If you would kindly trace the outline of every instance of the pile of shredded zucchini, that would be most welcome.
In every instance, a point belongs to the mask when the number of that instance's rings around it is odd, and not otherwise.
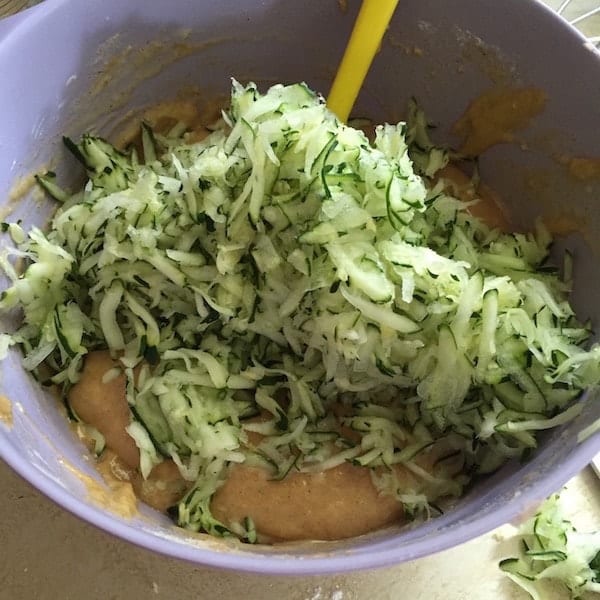
[[[566,587],[571,598],[576,599],[586,592],[600,593],[600,531],[589,533],[578,532],[570,521],[566,519],[559,494],[555,494],[544,502],[534,517],[528,520],[519,528],[518,535],[521,547],[519,558],[508,558],[500,562],[500,568],[516,583],[529,593],[533,600],[544,600],[544,581],[554,585],[558,581]]]
[[[79,143],[64,141],[87,170],[88,183],[74,195],[58,188],[51,173],[39,180],[61,204],[46,232],[6,224],[16,246],[1,261],[12,282],[1,298],[0,309],[22,308],[23,324],[11,340],[23,347],[25,367],[41,376],[40,364],[51,368],[51,381],[66,389],[76,381],[87,352],[107,347],[124,365],[128,377],[127,398],[133,415],[129,432],[141,450],[143,475],[165,457],[171,457],[193,486],[178,508],[177,523],[191,529],[230,534],[210,513],[210,498],[227,475],[227,465],[243,462],[265,466],[279,479],[294,469],[316,472],[349,461],[372,468],[375,485],[402,501],[409,515],[426,509],[440,496],[459,495],[472,476],[492,472],[509,459],[522,457],[536,447],[536,432],[563,424],[580,412],[575,400],[585,388],[600,381],[600,347],[583,349],[591,331],[576,320],[566,298],[570,282],[569,261],[563,277],[546,264],[551,237],[540,223],[532,233],[507,234],[490,228],[467,212],[467,206],[426,179],[447,162],[447,155],[428,142],[422,115],[413,108],[410,123],[378,126],[373,143],[362,132],[340,123],[305,85],[274,86],[264,94],[234,81],[230,108],[205,140],[187,145],[183,125],[161,135],[143,126],[141,151],[120,152],[98,137],[85,134]],[[406,466],[418,483],[406,490],[393,466]],[[10,256],[26,260],[24,273],[15,271]],[[262,442],[249,443],[248,431],[263,435]],[[135,382],[133,368],[142,365]],[[236,534],[247,537],[242,524]]]

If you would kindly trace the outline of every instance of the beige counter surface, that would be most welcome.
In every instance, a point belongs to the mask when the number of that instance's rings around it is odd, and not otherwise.
[[[199,567],[157,555],[110,536],[79,520],[55,505],[14,474],[7,466],[0,462],[0,487],[2,498],[0,517],[0,600],[7,600],[248,600],[526,600],[527,596],[502,575],[497,567],[498,559],[513,555],[514,539],[504,539],[511,529],[506,527],[443,553],[387,569],[332,576],[292,578],[233,573]],[[582,530],[600,524],[600,482],[588,468],[571,481],[564,492],[575,524]],[[561,600],[567,597],[556,590],[547,600]]]

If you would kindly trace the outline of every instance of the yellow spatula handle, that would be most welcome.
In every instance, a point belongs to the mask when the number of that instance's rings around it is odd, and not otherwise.
[[[346,121],[354,104],[364,80],[399,0],[363,0],[352,34],[332,86],[327,103],[330,110],[342,121]]]

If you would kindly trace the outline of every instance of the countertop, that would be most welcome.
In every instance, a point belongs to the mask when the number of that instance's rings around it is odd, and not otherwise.
[[[0,563],[0,600],[214,600],[437,600],[527,600],[526,596],[498,570],[499,559],[514,555],[515,539],[510,537],[513,528],[507,526],[450,550],[391,568],[343,575],[294,578],[234,573],[198,567],[157,555],[110,536],[66,512],[41,495],[0,462],[0,488],[2,496],[2,510],[0,514],[0,534],[2,559]],[[589,467],[568,483],[563,494],[574,524],[582,531],[600,526],[600,482]],[[549,593],[547,600],[562,600],[569,597],[556,589]]]

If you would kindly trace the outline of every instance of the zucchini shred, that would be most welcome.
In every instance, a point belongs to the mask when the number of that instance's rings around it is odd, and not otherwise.
[[[412,103],[407,123],[378,125],[372,143],[363,132],[340,123],[305,84],[275,85],[262,95],[254,85],[233,81],[230,106],[205,140],[186,144],[181,125],[162,135],[143,125],[141,150],[120,151],[101,138],[86,133],[78,144],[65,137],[65,143],[87,171],[85,188],[71,195],[56,184],[54,173],[39,177],[40,184],[60,203],[47,231],[5,226],[16,247],[6,249],[1,262],[11,282],[0,299],[0,310],[22,309],[24,320],[10,341],[23,347],[25,368],[67,391],[78,379],[87,352],[105,348],[124,365],[132,421],[128,431],[139,448],[144,476],[165,457],[173,460],[191,487],[174,511],[180,527],[257,541],[252,520],[226,526],[211,515],[210,502],[232,465],[243,463],[267,468],[277,480],[295,470],[313,472],[348,462],[370,468],[376,488],[399,499],[409,517],[428,515],[441,498],[460,496],[474,477],[493,472],[509,460],[523,458],[537,446],[537,432],[566,423],[580,412],[579,395],[600,380],[600,346],[585,348],[592,331],[577,320],[567,298],[571,282],[547,264],[552,238],[540,221],[532,233],[508,233],[488,227],[432,177],[449,161],[449,153],[429,142],[424,114]],[[409,470],[416,483],[407,490],[396,466]],[[22,275],[11,265],[15,258],[27,261]]]
[[[519,543],[519,556],[503,559],[499,564],[500,569],[514,582],[527,592],[532,600],[544,600],[549,590],[556,590],[558,586],[564,587],[572,599],[582,598],[588,592],[600,593],[600,531],[588,532],[581,532],[567,519],[566,502],[559,494],[554,494],[542,503],[535,515],[521,524],[513,536]]]

